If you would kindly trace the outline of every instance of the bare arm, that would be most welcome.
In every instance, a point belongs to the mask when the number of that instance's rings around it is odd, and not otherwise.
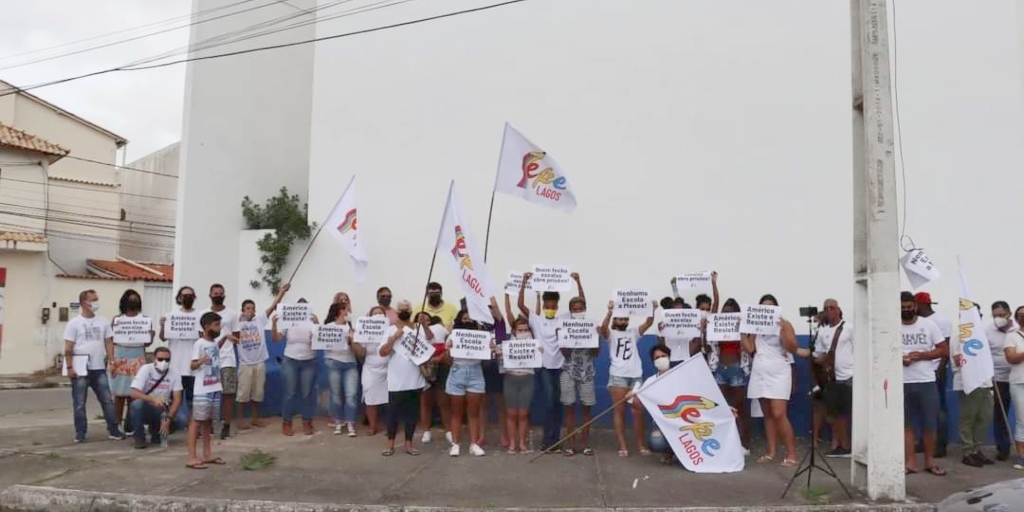
[[[277,305],[282,301],[285,295],[290,288],[290,284],[285,284],[280,288],[278,293],[269,308],[265,312],[266,316],[270,317],[276,309]]]
[[[614,303],[610,301],[608,305],[608,310],[606,315],[601,324],[598,328],[598,334],[608,340],[610,334],[609,327],[613,312]]]
[[[285,337],[284,334],[279,331],[277,327],[277,320],[276,316],[272,318],[271,326],[272,336],[272,341],[279,342],[283,341]]]
[[[755,335],[745,333],[741,333],[741,344],[743,349],[749,354],[754,354],[756,351]]]
[[[64,356],[64,360],[68,373],[69,377],[73,378],[78,377],[73,367],[73,356],[74,342],[70,340],[65,340]]]
[[[653,325],[654,319],[654,312],[658,307],[657,301],[653,301],[653,307],[651,316],[645,319],[644,323],[639,326],[638,332],[643,336],[649,328]]]
[[[780,338],[784,348],[789,352],[796,353],[799,347],[798,344],[794,329],[791,323],[782,319],[780,329]]]
[[[106,354],[108,365],[112,365],[114,362],[114,351],[113,336],[105,338],[105,346]]]
[[[717,284],[717,279],[718,275],[717,271],[713,271],[711,275],[712,279],[713,301],[711,312],[714,313],[718,313],[719,309],[720,301],[720,297],[719,290]]]
[[[159,321],[159,336],[162,341],[167,341],[165,334],[165,325],[166,317],[162,316]]]
[[[516,317],[513,310],[510,297],[505,293],[505,309],[508,320],[508,325],[514,325]]]
[[[394,352],[394,345],[400,338],[404,336],[404,329],[398,328],[395,334],[394,334],[383,344],[381,346],[379,350],[379,355],[382,357],[386,357],[390,355]]]
[[[1003,349],[1007,360],[1010,364],[1019,364],[1024,363],[1024,352],[1018,352],[1014,346],[1010,346]]]
[[[574,272],[570,275],[575,281],[577,285],[578,292],[578,296],[586,302],[585,293],[581,281],[579,274]]]
[[[526,288],[531,277],[532,273],[526,272],[528,273],[524,273],[523,278],[519,292],[518,296],[517,305],[524,316],[530,317],[529,316],[530,313],[528,308],[525,303],[525,294]]]

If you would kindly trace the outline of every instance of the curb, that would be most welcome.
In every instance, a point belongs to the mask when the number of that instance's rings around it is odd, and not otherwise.
[[[45,389],[70,388],[70,382],[52,382],[34,383],[8,382],[6,383],[0,383],[0,391],[5,390],[15,390],[38,389]]]
[[[155,496],[84,491],[21,485],[14,485],[0,493],[0,510],[21,511],[44,510],[58,512],[99,511],[139,512],[146,511],[189,512],[280,512],[300,510],[306,512],[477,512],[484,509],[461,507],[450,507],[322,504],[247,500],[205,499],[183,497]],[[551,509],[563,512],[676,512],[689,511],[712,512],[772,512],[783,511],[806,512],[935,512],[935,506],[928,504],[848,504],[838,505],[717,507],[615,508],[573,508]],[[489,509],[494,510],[533,512],[541,509],[521,508]]]

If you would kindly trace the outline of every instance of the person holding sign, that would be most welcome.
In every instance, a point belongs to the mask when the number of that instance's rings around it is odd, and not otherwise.
[[[786,456],[780,464],[785,467],[794,467],[798,464],[793,427],[788,418],[788,403],[792,394],[793,382],[790,354],[795,353],[801,357],[807,357],[811,354],[807,349],[798,347],[795,331],[791,323],[783,318],[778,321],[779,334],[741,334],[743,347],[746,352],[754,356],[748,387],[747,396],[752,399],[759,399],[761,407],[765,415],[765,431],[767,443],[767,452],[757,460],[762,463],[774,461],[778,445],[778,437],[782,437],[786,452]],[[762,296],[759,305],[778,306],[777,300],[771,294]]]
[[[272,341],[277,342],[286,341],[284,356],[281,361],[281,374],[284,385],[284,392],[282,410],[282,433],[286,436],[294,435],[292,419],[298,412],[302,417],[304,435],[314,435],[313,420],[316,409],[314,387],[317,379],[318,361],[312,349],[313,331],[318,320],[314,314],[309,319],[294,323],[282,333],[277,329],[278,316],[276,312],[271,319]],[[303,297],[296,301],[300,304],[308,303]]]
[[[509,434],[510,442],[507,454],[524,453],[530,453],[527,441],[529,434],[529,411],[534,389],[534,368],[508,368],[507,363],[504,378],[504,388],[506,411],[506,428]],[[528,320],[524,317],[520,316],[514,320],[512,340],[534,340],[533,334],[530,330]],[[506,295],[506,308],[511,317],[511,308]],[[501,352],[505,351],[506,342],[501,346]],[[536,350],[542,354],[543,348],[538,346]]]
[[[290,286],[286,284],[281,286],[280,290],[269,308],[257,315],[255,302],[247,299],[242,304],[242,313],[239,320],[238,367],[238,382],[237,399],[240,414],[244,417],[244,411],[247,404],[252,404],[251,426],[261,427],[265,425],[259,417],[259,406],[264,400],[266,373],[266,361],[270,358],[266,343],[265,332],[271,316]],[[241,430],[247,429],[249,425],[242,423]]]
[[[417,335],[432,345],[435,351],[432,357],[421,368],[428,386],[421,394],[419,415],[423,434],[420,443],[427,444],[432,442],[433,405],[437,403],[443,428],[450,443],[451,435],[449,428],[450,412],[450,401],[445,389],[450,367],[445,348],[445,341],[449,333],[441,323],[440,319],[425,312],[421,312],[416,315]]]
[[[629,328],[629,317],[613,317],[614,301],[608,303],[608,312],[598,330],[600,335],[609,343],[611,363],[608,386],[612,401],[616,404],[614,412],[614,426],[619,445],[618,456],[628,458],[629,452],[625,435],[625,396],[640,384],[643,374],[642,362],[638,353],[638,341],[654,323],[653,313],[637,328]],[[643,405],[638,400],[632,404],[634,427],[634,435],[638,450],[642,456],[651,453],[647,445],[647,440]],[[658,306],[655,300],[654,309]]]
[[[463,414],[467,415],[470,443],[469,450],[472,456],[484,456],[486,452],[476,443],[482,437],[481,410],[480,404],[485,393],[485,382],[481,363],[482,359],[453,357],[451,370],[446,385],[446,393],[450,396],[451,405],[450,430],[452,437],[449,456],[456,457],[460,455],[460,441]],[[493,336],[480,328],[471,318],[468,310],[461,310],[453,322],[454,331],[449,335],[445,347],[449,354],[462,351],[470,352],[472,348],[463,345],[463,339],[470,338],[475,342],[477,337],[470,337],[469,333],[485,333],[486,343],[483,347],[488,357],[492,356],[494,345]],[[472,349],[479,349],[475,344]]]
[[[339,302],[332,304],[325,319],[325,324],[344,325],[348,327],[347,341],[336,349],[327,351],[325,355],[330,391],[330,410],[334,425],[334,435],[341,435],[343,423],[348,437],[356,437],[355,423],[358,406],[357,397],[360,377],[358,365],[353,347],[353,328],[349,318],[351,308],[348,294],[339,293]]]
[[[587,424],[591,421],[592,408],[596,403],[596,374],[595,361],[600,352],[600,345],[596,348],[560,348],[565,360],[560,377],[560,401],[564,408],[564,423],[566,432],[574,432],[578,402],[582,410],[581,424]],[[591,456],[595,453],[589,444],[590,426],[588,425],[578,436],[574,435],[563,443],[563,454],[570,457],[576,454],[578,440],[582,445],[582,455]],[[569,301],[570,317],[574,320],[586,320],[586,301],[580,297],[575,297]]]
[[[735,334],[736,341],[715,341],[709,343],[711,351],[708,360],[709,367],[714,375],[717,383],[730,406],[740,411],[739,418],[740,435],[745,450],[745,454],[749,455],[750,439],[750,414],[747,397],[747,390],[748,380],[751,372],[752,356],[744,351],[741,346],[741,337],[737,330]],[[722,314],[740,314],[741,310],[739,303],[733,298],[728,298],[722,306]],[[735,325],[738,330],[739,324],[738,320]]]
[[[186,466],[190,469],[206,469],[208,464],[221,465],[227,464],[223,459],[213,456],[211,442],[214,419],[219,415],[221,384],[219,362],[219,347],[216,341],[221,335],[221,318],[216,312],[207,312],[200,319],[203,335],[195,341],[190,363],[190,367],[195,378],[194,406],[188,432],[188,460]],[[197,446],[200,435],[202,439],[203,460],[197,457]]]
[[[185,400],[187,407],[191,412],[193,398],[194,379],[190,365],[191,353],[196,337],[200,335],[201,329],[199,322],[201,315],[194,307],[196,296],[194,289],[189,286],[182,286],[178,291],[175,299],[180,309],[168,313],[161,317],[159,335],[160,339],[166,341],[168,347],[172,353],[172,364],[176,373],[181,377]]]
[[[146,348],[153,343],[155,333],[152,328],[152,320],[141,315],[142,303],[140,294],[134,290],[130,289],[124,292],[119,302],[120,314],[112,320],[114,355],[110,372],[110,386],[114,399],[116,414],[119,424],[123,419],[125,435],[131,435],[133,431],[132,421],[125,414],[125,408],[131,404],[132,389],[131,385],[140,368],[146,364]]]
[[[361,381],[366,418],[368,425],[366,435],[371,437],[377,433],[379,420],[379,407],[388,404],[388,361],[390,356],[382,358],[380,351],[382,343],[357,343],[352,345],[352,349],[355,354],[363,363]],[[377,306],[368,311],[368,316],[372,318],[387,318],[384,307]]]
[[[407,454],[414,456],[419,455],[419,451],[413,446],[413,438],[417,424],[420,394],[426,386],[426,381],[420,370],[419,365],[404,356],[410,352],[401,352],[398,357],[394,357],[396,344],[402,341],[411,342],[415,345],[422,341],[416,337],[412,322],[412,305],[404,299],[397,304],[399,322],[389,327],[386,333],[386,342],[379,348],[379,356],[388,360],[387,371],[388,406],[386,410],[387,443],[382,455],[386,457],[394,455],[395,449],[395,441],[399,423],[403,423],[405,438],[404,449]]]
[[[73,414],[75,430],[75,443],[85,442],[88,421],[86,406],[87,391],[91,387],[102,408],[110,440],[121,440],[126,437],[119,429],[108,381],[107,371],[114,357],[113,334],[110,323],[106,318],[96,315],[100,305],[98,296],[95,290],[86,290],[79,294],[81,313],[67,323],[64,334],[65,345],[64,354],[64,363],[72,384]]]

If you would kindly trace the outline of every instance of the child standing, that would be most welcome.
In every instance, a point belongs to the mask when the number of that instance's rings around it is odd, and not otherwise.
[[[218,417],[221,400],[220,360],[218,344],[214,341],[220,336],[221,317],[217,313],[207,312],[201,318],[202,337],[194,343],[190,368],[195,379],[192,416],[189,424],[188,439],[188,461],[186,466],[191,469],[206,469],[208,464],[225,465],[225,460],[213,456],[211,443],[213,419]],[[201,461],[197,455],[197,445],[200,434],[203,440],[203,457]]]
[[[596,372],[594,362],[601,349],[580,348],[578,349],[560,349],[565,359],[560,379],[560,400],[565,409],[565,427],[567,435],[575,430],[576,410],[577,402],[582,406],[582,416],[581,421],[584,425],[592,419],[592,408],[596,403]],[[566,447],[562,450],[565,456],[576,455],[577,439],[581,440],[583,447],[582,454],[590,457],[594,453],[589,444],[590,427],[588,426],[578,435],[566,440]],[[574,297],[569,304],[570,314],[573,319],[582,320],[586,318],[586,303],[584,297]]]
[[[266,362],[269,358],[266,342],[266,332],[269,322],[269,318],[290,288],[290,284],[284,284],[268,309],[264,312],[256,313],[256,304],[251,300],[245,300],[242,304],[242,314],[239,318],[238,367],[238,382],[236,399],[239,405],[239,414],[244,418],[246,405],[252,404],[251,426],[261,427],[265,425],[259,417],[259,405],[263,402],[266,376]],[[242,431],[247,429],[249,425],[243,422],[241,426]]]

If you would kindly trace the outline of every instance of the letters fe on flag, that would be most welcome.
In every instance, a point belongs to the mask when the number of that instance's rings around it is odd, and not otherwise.
[[[500,154],[495,185],[495,191],[522,198],[530,202],[547,206],[569,213],[576,209],[576,201],[568,179],[563,171],[550,155],[513,128],[510,124],[506,123]]]
[[[728,473],[742,471],[745,463],[743,449],[735,419],[703,357],[694,357],[682,363],[660,377],[646,384],[638,391],[637,395],[678,458],[687,470],[699,473]]]
[[[333,237],[348,251],[353,263],[353,278],[355,282],[360,283],[364,282],[367,263],[367,258],[363,240],[358,238],[358,219],[356,201],[356,188],[353,177],[336,204],[323,227],[329,231]]]
[[[960,370],[964,392],[968,394],[978,388],[989,384],[994,376],[994,370],[992,356],[984,325],[982,324],[979,311],[975,307],[968,288],[962,267],[960,267],[961,298],[959,300],[959,323],[958,336],[951,338],[950,343],[957,343],[957,347],[950,347],[954,365]]]
[[[494,321],[489,307],[492,294],[488,281],[488,276],[483,259],[477,249],[478,241],[469,231],[466,218],[463,214],[455,193],[453,181],[450,187],[439,234],[437,249],[444,260],[449,261],[459,278],[460,287],[466,298],[469,314],[473,320],[490,323]]]

